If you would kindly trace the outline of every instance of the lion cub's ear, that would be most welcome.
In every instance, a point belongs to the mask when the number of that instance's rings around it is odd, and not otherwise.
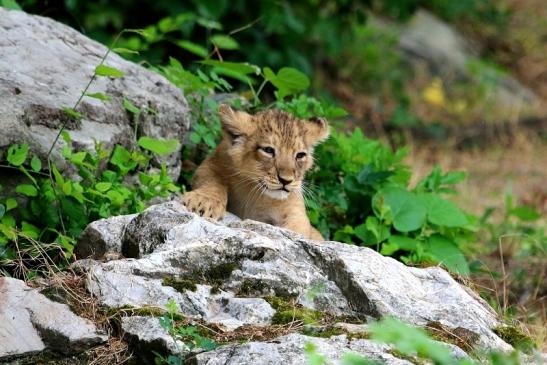
[[[229,106],[224,104],[219,106],[219,114],[223,130],[229,135],[232,140],[232,142],[236,142],[239,138],[249,136],[255,131],[255,126],[252,120],[252,116],[247,113],[240,111],[235,111]]]
[[[330,133],[330,129],[327,122],[324,118],[314,117],[304,121],[305,127],[306,143],[310,145],[315,145],[327,139]]]

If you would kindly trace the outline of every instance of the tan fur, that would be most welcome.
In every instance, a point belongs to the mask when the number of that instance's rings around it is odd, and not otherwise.
[[[323,240],[322,236],[310,223],[306,213],[302,190],[304,175],[313,165],[313,147],[328,137],[329,131],[328,125],[323,119],[315,118],[300,120],[285,112],[277,110],[269,110],[254,115],[232,110],[229,106],[222,105],[219,110],[223,131],[223,139],[213,154],[198,167],[192,182],[193,190],[184,194],[181,200],[189,209],[204,216],[216,219],[221,218],[227,210],[244,219],[251,219],[275,225],[300,233],[308,238],[319,240]],[[269,148],[275,149],[273,155]]]

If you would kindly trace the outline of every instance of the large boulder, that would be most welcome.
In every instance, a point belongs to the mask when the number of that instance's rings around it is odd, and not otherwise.
[[[72,267],[87,274],[87,288],[102,305],[112,308],[163,306],[173,299],[181,314],[187,318],[214,325],[221,330],[230,331],[246,326],[265,326],[279,319],[281,310],[276,304],[276,299],[290,300],[296,306],[328,317],[334,322],[343,322],[349,318],[360,321],[387,316],[392,316],[418,326],[439,326],[448,331],[464,334],[474,349],[511,351],[511,347],[492,331],[501,324],[494,311],[476,294],[456,281],[440,267],[412,268],[367,248],[335,242],[319,242],[306,240],[297,234],[263,223],[233,219],[222,222],[208,220],[189,212],[176,201],[151,207],[130,219],[112,218],[116,232],[110,232],[108,221],[94,227],[95,239],[82,238],[77,245],[81,251],[95,252],[105,239],[119,238],[115,245],[127,258],[106,262],[89,259],[77,261]],[[219,359],[237,354],[243,359],[259,349],[273,358],[260,358],[266,363],[287,357],[286,351],[302,351],[302,346],[293,346],[288,350],[282,345],[286,339],[278,339],[274,344],[254,343],[217,351]],[[379,351],[388,363],[405,363],[377,347],[370,347],[368,342],[333,340],[324,343],[327,352],[339,358],[345,350],[353,350],[377,360]],[[209,364],[224,363],[211,353],[197,356],[198,363]],[[141,334],[135,333],[136,326],[130,326],[132,339],[145,338],[150,343],[150,331]],[[290,337],[291,341],[305,341],[299,337]],[[119,222],[125,225],[120,231]]]
[[[104,342],[109,338],[103,333],[99,332],[93,323],[74,314],[67,305],[51,301],[35,289],[29,287],[22,281],[15,279],[0,277],[0,364],[18,357],[32,355],[47,350],[64,355],[77,354]]]
[[[182,139],[189,127],[190,115],[187,103],[181,91],[160,75],[123,59],[113,52],[109,53],[104,63],[122,71],[125,76],[118,78],[96,77],[91,84],[88,93],[102,93],[112,97],[110,101],[101,101],[85,95],[76,110],[84,116],[80,121],[71,120],[62,109],[73,107],[94,73],[95,69],[107,52],[107,48],[67,26],[50,19],[0,7],[0,109],[0,150],[13,143],[28,143],[34,153],[44,160],[62,124],[66,122],[75,148],[92,150],[95,142],[103,142],[108,149],[119,143],[127,146],[135,141],[135,136],[145,135],[157,138]],[[180,168],[179,151],[160,160],[169,166],[175,176]],[[142,110],[136,121],[123,105],[124,97]],[[58,166],[63,168],[63,160],[60,154],[64,141],[60,139],[53,151],[53,157]]]

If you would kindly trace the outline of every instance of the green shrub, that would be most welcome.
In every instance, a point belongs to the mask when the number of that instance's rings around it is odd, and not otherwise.
[[[15,186],[14,194],[0,201],[0,263],[4,264],[4,270],[10,273],[19,258],[31,261],[46,254],[51,255],[54,264],[70,258],[75,241],[87,224],[95,220],[116,215],[134,213],[144,209],[146,202],[155,197],[167,197],[170,193],[180,191],[167,173],[166,166],[161,166],[155,173],[150,163],[154,154],[172,153],[178,143],[162,141],[144,137],[139,139],[139,147],[129,150],[118,144],[113,150],[106,150],[101,144],[96,144],[94,152],[75,151],[70,147],[71,141],[68,133],[63,133],[66,145],[61,152],[69,169],[77,171],[72,177],[61,174],[55,165],[51,165],[52,180],[43,170],[40,160],[29,152],[28,144],[9,146],[5,165],[19,170],[27,180]],[[132,183],[128,181],[129,174],[137,176],[139,180]],[[58,245],[46,246],[39,242],[53,242]]]

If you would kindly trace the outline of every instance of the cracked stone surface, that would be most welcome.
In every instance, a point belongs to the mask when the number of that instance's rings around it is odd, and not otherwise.
[[[93,323],[72,313],[67,305],[51,301],[34,289],[29,287],[22,281],[16,279],[0,277],[0,363],[17,357],[35,354],[47,349],[67,355],[79,353],[104,342],[108,337],[97,330]]]
[[[95,141],[103,142],[106,148],[111,148],[116,144],[129,145],[134,137],[134,125],[131,114],[122,105],[124,97],[143,110],[138,119],[138,134],[152,137],[182,140],[190,125],[190,114],[187,103],[181,91],[161,76],[112,53],[106,58],[105,64],[121,70],[125,75],[120,78],[97,77],[91,85],[89,93],[99,92],[111,96],[112,100],[106,102],[85,96],[76,110],[85,116],[80,121],[68,120],[62,109],[73,106],[94,73],[95,68],[107,51],[106,47],[90,39],[69,27],[50,19],[0,7],[0,92],[2,96],[0,103],[0,149],[15,143],[28,143],[32,151],[44,159],[62,123],[68,122],[67,127],[73,141],[73,146],[79,149],[93,150]],[[179,151],[161,158],[173,176],[177,178],[180,171]],[[65,142],[60,139],[52,155],[59,168],[66,168],[60,152]]]
[[[431,322],[437,322],[448,329],[463,328],[477,335],[477,348],[506,351],[513,349],[491,330],[501,324],[495,313],[483,300],[470,290],[457,282],[445,271],[439,267],[413,268],[369,249],[336,242],[317,242],[305,240],[297,234],[270,225],[252,221],[242,221],[232,217],[220,222],[204,219],[188,211],[179,202],[173,201],[150,207],[138,215],[127,218],[111,218],[126,225],[122,228],[116,225],[116,231],[124,234],[111,235],[105,222],[99,224],[95,240],[82,240],[78,243],[91,252],[106,237],[118,237],[119,241],[112,246],[119,247],[125,258],[104,263],[90,259],[77,261],[72,267],[87,274],[87,288],[105,306],[111,307],[156,305],[162,307],[173,298],[183,315],[219,325],[226,330],[232,330],[244,325],[265,325],[269,323],[275,311],[263,298],[274,296],[294,299],[303,306],[338,317],[377,318],[392,316],[414,325],[425,326]],[[240,353],[260,351],[280,354],[275,361],[284,361],[283,353],[288,350],[275,342],[237,345]],[[392,364],[402,359],[392,359],[378,347],[368,352],[353,343],[337,346],[327,341],[325,352],[338,355],[352,347],[374,359],[370,352],[381,351]],[[215,356],[208,354],[196,356],[203,364],[216,364]],[[165,278],[187,284],[192,283],[187,287],[179,287]],[[227,354],[225,348],[214,353],[221,358]]]

